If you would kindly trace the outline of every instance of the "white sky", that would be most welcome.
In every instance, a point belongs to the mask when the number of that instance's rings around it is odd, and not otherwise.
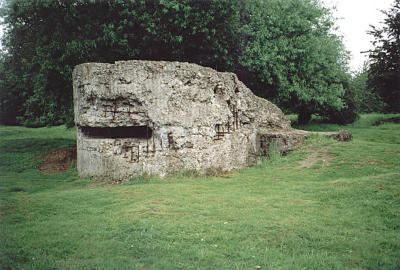
[[[366,32],[371,29],[368,25],[380,26],[386,16],[378,10],[383,10],[388,11],[394,2],[393,0],[323,0],[327,7],[336,7],[336,11],[334,11],[334,15],[337,19],[337,25],[339,28],[339,32],[343,35],[344,39],[343,39],[346,49],[351,52],[350,68],[353,70],[357,70],[361,68],[363,64],[367,59],[367,54],[361,54],[362,51],[366,51],[372,48],[371,42],[373,38]]]

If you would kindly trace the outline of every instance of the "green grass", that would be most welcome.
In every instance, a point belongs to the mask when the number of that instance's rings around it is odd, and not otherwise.
[[[263,269],[400,269],[400,124],[371,125],[377,120],[392,117],[381,115],[364,115],[357,123],[344,127],[354,133],[354,141],[345,143],[314,136],[302,147],[284,157],[264,161],[254,167],[232,172],[229,177],[206,177],[187,172],[164,179],[145,175],[122,185],[92,187],[90,179],[78,179],[75,168],[62,175],[40,175],[37,171],[38,160],[34,157],[59,148],[73,146],[75,142],[74,130],[68,130],[63,127],[32,129],[17,127],[0,127],[1,145],[1,178],[0,269],[255,269],[259,266]],[[313,123],[305,129],[326,131],[343,129],[339,126]],[[301,166],[308,160],[313,161],[307,166]]]

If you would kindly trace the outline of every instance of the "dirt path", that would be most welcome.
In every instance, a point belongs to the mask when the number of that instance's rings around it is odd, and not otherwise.
[[[309,153],[306,159],[302,160],[297,168],[310,168],[315,165],[318,161],[322,161],[322,166],[324,167],[329,165],[329,161],[332,157],[332,156],[329,152],[329,147],[325,147],[327,148],[313,149],[312,149],[311,153]]]

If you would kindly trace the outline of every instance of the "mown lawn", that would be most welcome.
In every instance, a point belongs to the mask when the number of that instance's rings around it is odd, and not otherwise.
[[[197,177],[188,173],[163,179],[143,177],[121,185],[94,185],[90,179],[78,179],[75,168],[61,175],[40,175],[37,170],[38,160],[34,157],[58,148],[75,146],[75,130],[62,127],[31,129],[19,127],[0,127],[1,144],[0,191],[1,200],[0,247],[0,269],[400,269],[400,124],[385,123],[379,126],[373,126],[374,121],[394,115],[364,115],[357,123],[344,127],[354,133],[354,141],[345,143],[314,136],[302,147],[284,157],[275,157],[251,168],[233,172],[227,177]],[[301,128],[322,131],[337,130],[343,127],[325,124],[312,124]]]

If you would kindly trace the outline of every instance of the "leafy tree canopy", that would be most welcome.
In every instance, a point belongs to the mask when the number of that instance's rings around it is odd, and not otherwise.
[[[52,125],[72,121],[72,71],[75,65],[85,62],[113,62],[117,60],[137,59],[187,61],[194,62],[221,70],[233,70],[236,47],[235,37],[239,23],[238,5],[235,1],[225,0],[210,0],[205,7],[203,1],[120,1],[63,1],[41,0],[33,1],[17,0],[10,1],[2,11],[5,19],[6,33],[4,44],[8,50],[3,62],[7,69],[2,71],[6,79],[1,86],[2,108],[2,122],[8,122],[14,118],[24,124],[34,126],[46,124]]]
[[[385,110],[395,112],[400,112],[400,0],[395,0],[389,11],[382,11],[386,16],[383,27],[379,28],[372,26],[372,30],[368,33],[374,37],[373,43],[374,49],[369,52],[370,68],[368,78],[368,86],[376,93],[380,96],[387,105]]]
[[[339,36],[333,34],[334,21],[330,15],[330,11],[320,6],[316,1],[306,0],[267,0],[263,1],[250,1],[248,6],[249,18],[249,23],[243,27],[247,43],[240,62],[250,71],[252,79],[251,87],[259,95],[270,98],[285,108],[298,113],[300,122],[306,123],[310,118],[312,113],[324,114],[329,109],[341,110],[345,105],[342,99],[345,92],[344,87],[348,80],[346,73],[347,67],[348,53],[344,50],[342,42]]]
[[[71,75],[74,66],[84,62],[111,62],[128,59],[186,61],[214,68],[218,70],[235,72],[258,95],[271,99],[288,110],[299,113],[306,123],[312,113],[324,114],[346,108],[344,100],[345,88],[348,81],[346,64],[347,54],[339,37],[333,33],[334,22],[328,9],[323,8],[316,0],[252,0],[248,1],[214,0],[203,1],[195,0],[136,0],[94,1],[8,0],[2,10],[6,32],[3,43],[7,51],[1,55],[0,73],[1,123],[18,123],[31,126],[50,125],[72,122],[72,88]]]
[[[352,78],[350,79],[349,90],[352,93],[353,99],[356,105],[357,111],[365,113],[378,112],[382,112],[384,109],[384,104],[380,97],[374,92],[369,88],[367,83],[368,79],[369,66],[365,63],[361,70],[357,71],[352,74]]]

